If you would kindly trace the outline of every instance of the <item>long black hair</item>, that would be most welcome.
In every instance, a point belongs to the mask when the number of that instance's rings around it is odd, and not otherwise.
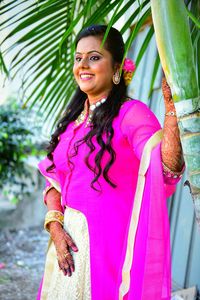
[[[90,170],[94,172],[94,177],[91,183],[91,187],[96,190],[99,190],[93,185],[98,182],[98,179],[102,174],[104,178],[112,187],[116,187],[109,177],[108,172],[115,160],[116,154],[112,146],[112,139],[114,135],[114,131],[112,125],[113,119],[118,115],[121,105],[126,99],[127,88],[125,84],[122,70],[121,78],[118,85],[113,84],[112,88],[108,96],[106,101],[93,112],[91,123],[92,125],[90,131],[80,140],[74,144],[74,155],[78,155],[78,149],[81,144],[86,143],[88,147],[88,153],[85,159],[85,163]],[[78,87],[72,99],[67,107],[67,109],[63,117],[59,122],[56,129],[51,138],[48,148],[48,158],[53,162],[53,152],[59,141],[59,135],[64,132],[69,124],[73,121],[75,121],[83,110],[85,101],[87,99],[87,95]],[[113,67],[116,63],[120,65],[122,62],[124,54],[124,42],[121,34],[116,28],[111,28],[107,37],[104,48],[111,53],[113,61]],[[77,37],[75,44],[76,46],[81,39],[90,36],[94,36],[102,40],[107,28],[105,25],[93,25],[84,29],[83,29]],[[100,146],[100,149],[95,157],[95,166],[91,166],[89,162],[89,155],[95,151],[95,147],[92,141],[94,137]],[[102,157],[106,151],[110,157],[106,165],[103,170],[101,165]],[[53,164],[46,170],[49,171],[51,170],[56,166]],[[68,157],[68,158],[70,162],[70,157]]]

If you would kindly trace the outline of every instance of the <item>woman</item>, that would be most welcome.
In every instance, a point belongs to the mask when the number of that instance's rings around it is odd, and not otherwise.
[[[102,24],[85,28],[77,37],[75,59],[73,70],[78,87],[76,92],[50,141],[48,157],[39,164],[40,171],[47,179],[47,186],[44,193],[44,198],[48,210],[45,220],[45,227],[50,233],[51,241],[48,251],[42,287],[37,299],[100,300],[133,299],[138,300],[143,299],[164,300],[170,299],[170,275],[169,230],[165,198],[172,193],[181,175],[183,167],[182,154],[174,106],[171,99],[170,90],[165,81],[163,85],[166,110],[163,138],[159,123],[154,115],[144,103],[127,97],[125,75],[132,70],[125,65],[120,73],[124,52],[124,44],[121,34],[112,27],[105,43],[101,45],[106,29]]]

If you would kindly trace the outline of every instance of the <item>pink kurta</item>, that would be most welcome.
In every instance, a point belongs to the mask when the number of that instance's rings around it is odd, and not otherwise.
[[[114,135],[112,142],[112,146],[116,153],[116,159],[109,172],[109,177],[118,187],[112,188],[101,176],[96,187],[102,191],[98,192],[89,187],[94,175],[86,166],[84,159],[89,150],[86,144],[81,145],[76,156],[71,157],[69,162],[68,158],[73,152],[73,144],[88,132],[89,128],[86,124],[87,115],[83,122],[77,126],[74,121],[69,125],[65,132],[61,134],[59,143],[54,152],[54,162],[57,168],[52,172],[46,172],[46,167],[52,163],[45,159],[38,165],[42,174],[60,182],[62,197],[62,204],[82,212],[87,219],[89,231],[90,246],[91,290],[92,300],[119,300],[119,288],[122,278],[122,268],[124,261],[127,244],[127,237],[138,176],[138,170],[143,149],[146,142],[154,133],[160,129],[160,124],[154,115],[145,104],[135,99],[124,103],[121,108],[119,114],[113,121]],[[147,173],[142,204],[134,249],[134,254],[131,272],[131,279],[129,292],[124,299],[139,300],[169,300],[171,287],[170,260],[169,229],[168,218],[165,199],[174,189],[173,185],[169,186],[165,185],[162,170],[160,152],[160,144],[152,151],[150,165]],[[96,149],[90,157],[90,162],[94,167],[94,157],[100,147],[97,142],[93,139]],[[110,157],[106,152],[102,160],[102,167],[106,164]]]

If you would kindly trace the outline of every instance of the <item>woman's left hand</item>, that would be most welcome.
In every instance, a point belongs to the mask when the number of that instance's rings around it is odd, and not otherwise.
[[[63,228],[58,222],[51,222],[49,228],[50,234],[55,246],[57,254],[58,264],[64,275],[71,276],[72,274],[75,270],[73,257],[71,253],[72,251],[77,253],[78,249],[71,237]]]
[[[162,162],[171,170],[175,172],[179,172],[184,169],[183,168],[184,162],[182,152],[182,148],[181,146],[179,130],[177,120],[175,108],[174,103],[172,97],[171,90],[165,78],[163,78],[162,83],[162,88],[164,100],[165,108],[165,118],[164,123],[163,138],[162,142],[161,147]]]
[[[174,103],[172,97],[171,90],[166,80],[166,78],[163,78],[162,81],[162,89],[164,100],[165,107],[166,113],[171,112],[172,112],[176,113]]]

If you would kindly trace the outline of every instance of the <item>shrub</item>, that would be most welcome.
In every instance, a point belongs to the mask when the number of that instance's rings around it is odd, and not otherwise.
[[[34,131],[38,130],[38,126],[33,125],[39,123],[35,120],[36,116],[33,118],[33,112],[28,112],[27,109],[22,109],[18,103],[9,101],[6,105],[1,105],[0,108],[0,188],[11,200],[16,202],[22,198],[24,193],[27,193],[26,189],[27,185],[27,176],[33,184],[31,174],[26,165],[26,161],[27,157],[31,155],[35,155],[39,154],[40,150],[36,146],[34,139]]]

